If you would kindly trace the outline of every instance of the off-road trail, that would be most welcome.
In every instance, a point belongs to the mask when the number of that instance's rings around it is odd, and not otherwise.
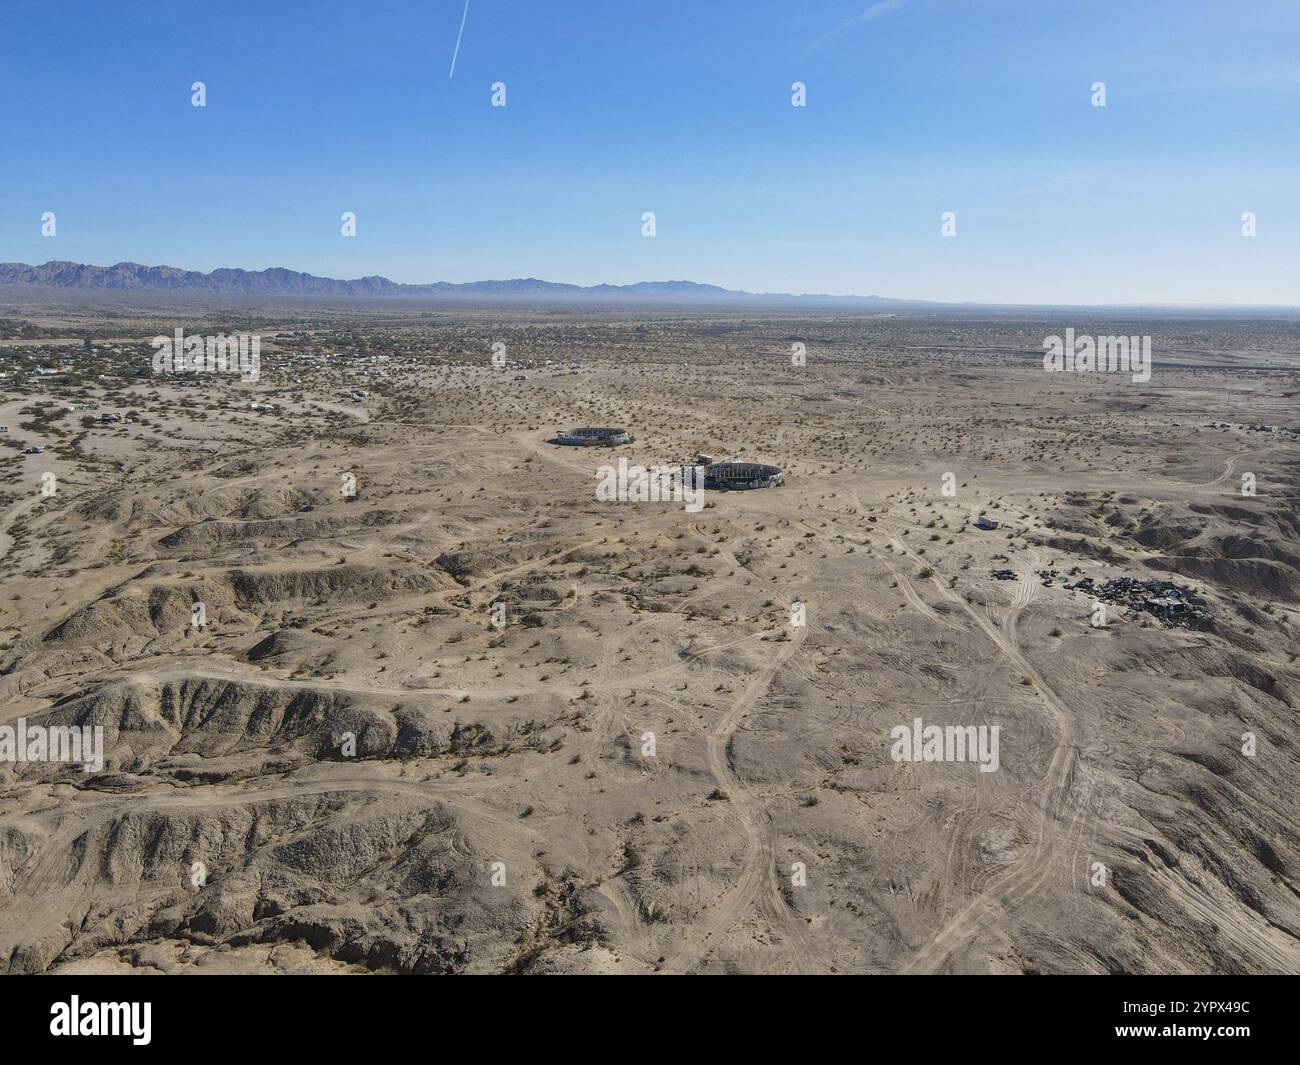
[[[775,835],[770,815],[736,773],[729,756],[730,741],[743,720],[763,696],[780,670],[798,651],[804,639],[805,629],[795,629],[796,634],[783,644],[766,667],[752,677],[707,734],[707,758],[709,769],[748,839],[748,852],[736,885],[719,901],[696,934],[697,947],[682,946],[664,967],[668,971],[689,970],[701,961],[721,936],[745,917],[755,906],[776,931],[782,934],[796,971],[809,971],[815,966],[805,943],[804,923],[786,904],[780,885]]]

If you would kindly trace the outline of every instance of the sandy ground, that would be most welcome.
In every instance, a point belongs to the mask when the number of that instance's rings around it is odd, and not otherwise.
[[[13,972],[1300,972],[1296,806],[1300,556],[1295,330],[1251,322],[1092,323],[1096,332],[1154,333],[1153,380],[1043,372],[1041,339],[1060,323],[988,319],[531,314],[332,319],[285,313],[270,323],[260,382],[204,375],[191,388],[137,373],[141,353],[95,354],[97,372],[23,381],[0,405],[10,430],[0,511],[0,724],[102,726],[105,767],[0,760],[0,968]],[[784,487],[708,494],[700,511],[676,502],[597,501],[599,466],[690,463],[699,452],[783,466]],[[1079,578],[1169,580],[1201,598],[1210,623],[1187,628],[1115,602],[1101,626]],[[926,725],[999,728],[999,763],[895,760],[891,731],[921,718]],[[548,441],[576,425],[626,425],[635,439],[617,449],[565,449]],[[24,430],[34,404],[80,408]],[[79,424],[108,411],[134,411],[133,424]],[[511,365],[490,365],[493,339],[507,343]],[[807,344],[807,366],[790,365],[792,342]]]

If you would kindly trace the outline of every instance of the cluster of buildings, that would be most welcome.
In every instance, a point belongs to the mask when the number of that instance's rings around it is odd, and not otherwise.
[[[682,464],[682,472],[702,468],[704,488],[716,490],[745,490],[778,486],[784,484],[784,471],[777,466],[734,459],[730,461],[716,462],[711,455],[699,454],[695,464]],[[631,442],[631,434],[623,427],[582,427],[567,430],[558,434],[553,442],[566,446],[597,446],[612,447]]]
[[[1235,425],[1225,422],[1212,422],[1207,424],[1206,428],[1228,429],[1237,428],[1243,431],[1300,436],[1300,430],[1288,427],[1268,424],[1248,424]]]

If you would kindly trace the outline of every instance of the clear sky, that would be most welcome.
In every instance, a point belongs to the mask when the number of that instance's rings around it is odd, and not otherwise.
[[[0,35],[0,260],[162,263],[192,269],[282,266],[343,278],[376,273],[409,282],[534,276],[583,284],[683,278],[741,289],[1009,302],[1300,303],[1300,4],[1293,0],[734,0],[470,0],[453,78],[449,74],[465,0],[76,2],[5,0]],[[341,212],[357,213],[357,237],[340,236]],[[39,235],[43,211],[57,212],[57,237]],[[206,82],[207,107],[191,107],[191,83]],[[807,107],[791,107],[792,82],[807,83]],[[491,84],[505,82],[507,107],[491,107]],[[957,236],[941,237],[941,214],[955,212]],[[1256,213],[1257,237],[1240,235],[1244,211]],[[656,212],[657,236],[640,235],[644,211]],[[1106,83],[1106,108],[1091,106],[1095,81]]]

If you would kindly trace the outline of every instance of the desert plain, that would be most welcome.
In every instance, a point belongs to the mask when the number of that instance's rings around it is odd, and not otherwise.
[[[103,728],[102,766],[0,758],[0,972],[641,973],[1292,973],[1300,971],[1300,718],[1300,340],[1292,322],[1259,316],[581,308],[458,308],[399,303],[129,304],[107,299],[0,306],[0,726]],[[702,454],[781,466],[783,486],[703,495],[703,505],[596,498],[600,466],[692,464]],[[1152,376],[1044,372],[1043,340],[1069,326],[1081,333],[1151,336]],[[261,338],[260,375],[153,372],[149,337],[247,332]],[[896,730],[915,724],[998,729],[997,763],[897,758]],[[556,433],[576,426],[625,426],[633,439],[615,448],[559,447]]]

